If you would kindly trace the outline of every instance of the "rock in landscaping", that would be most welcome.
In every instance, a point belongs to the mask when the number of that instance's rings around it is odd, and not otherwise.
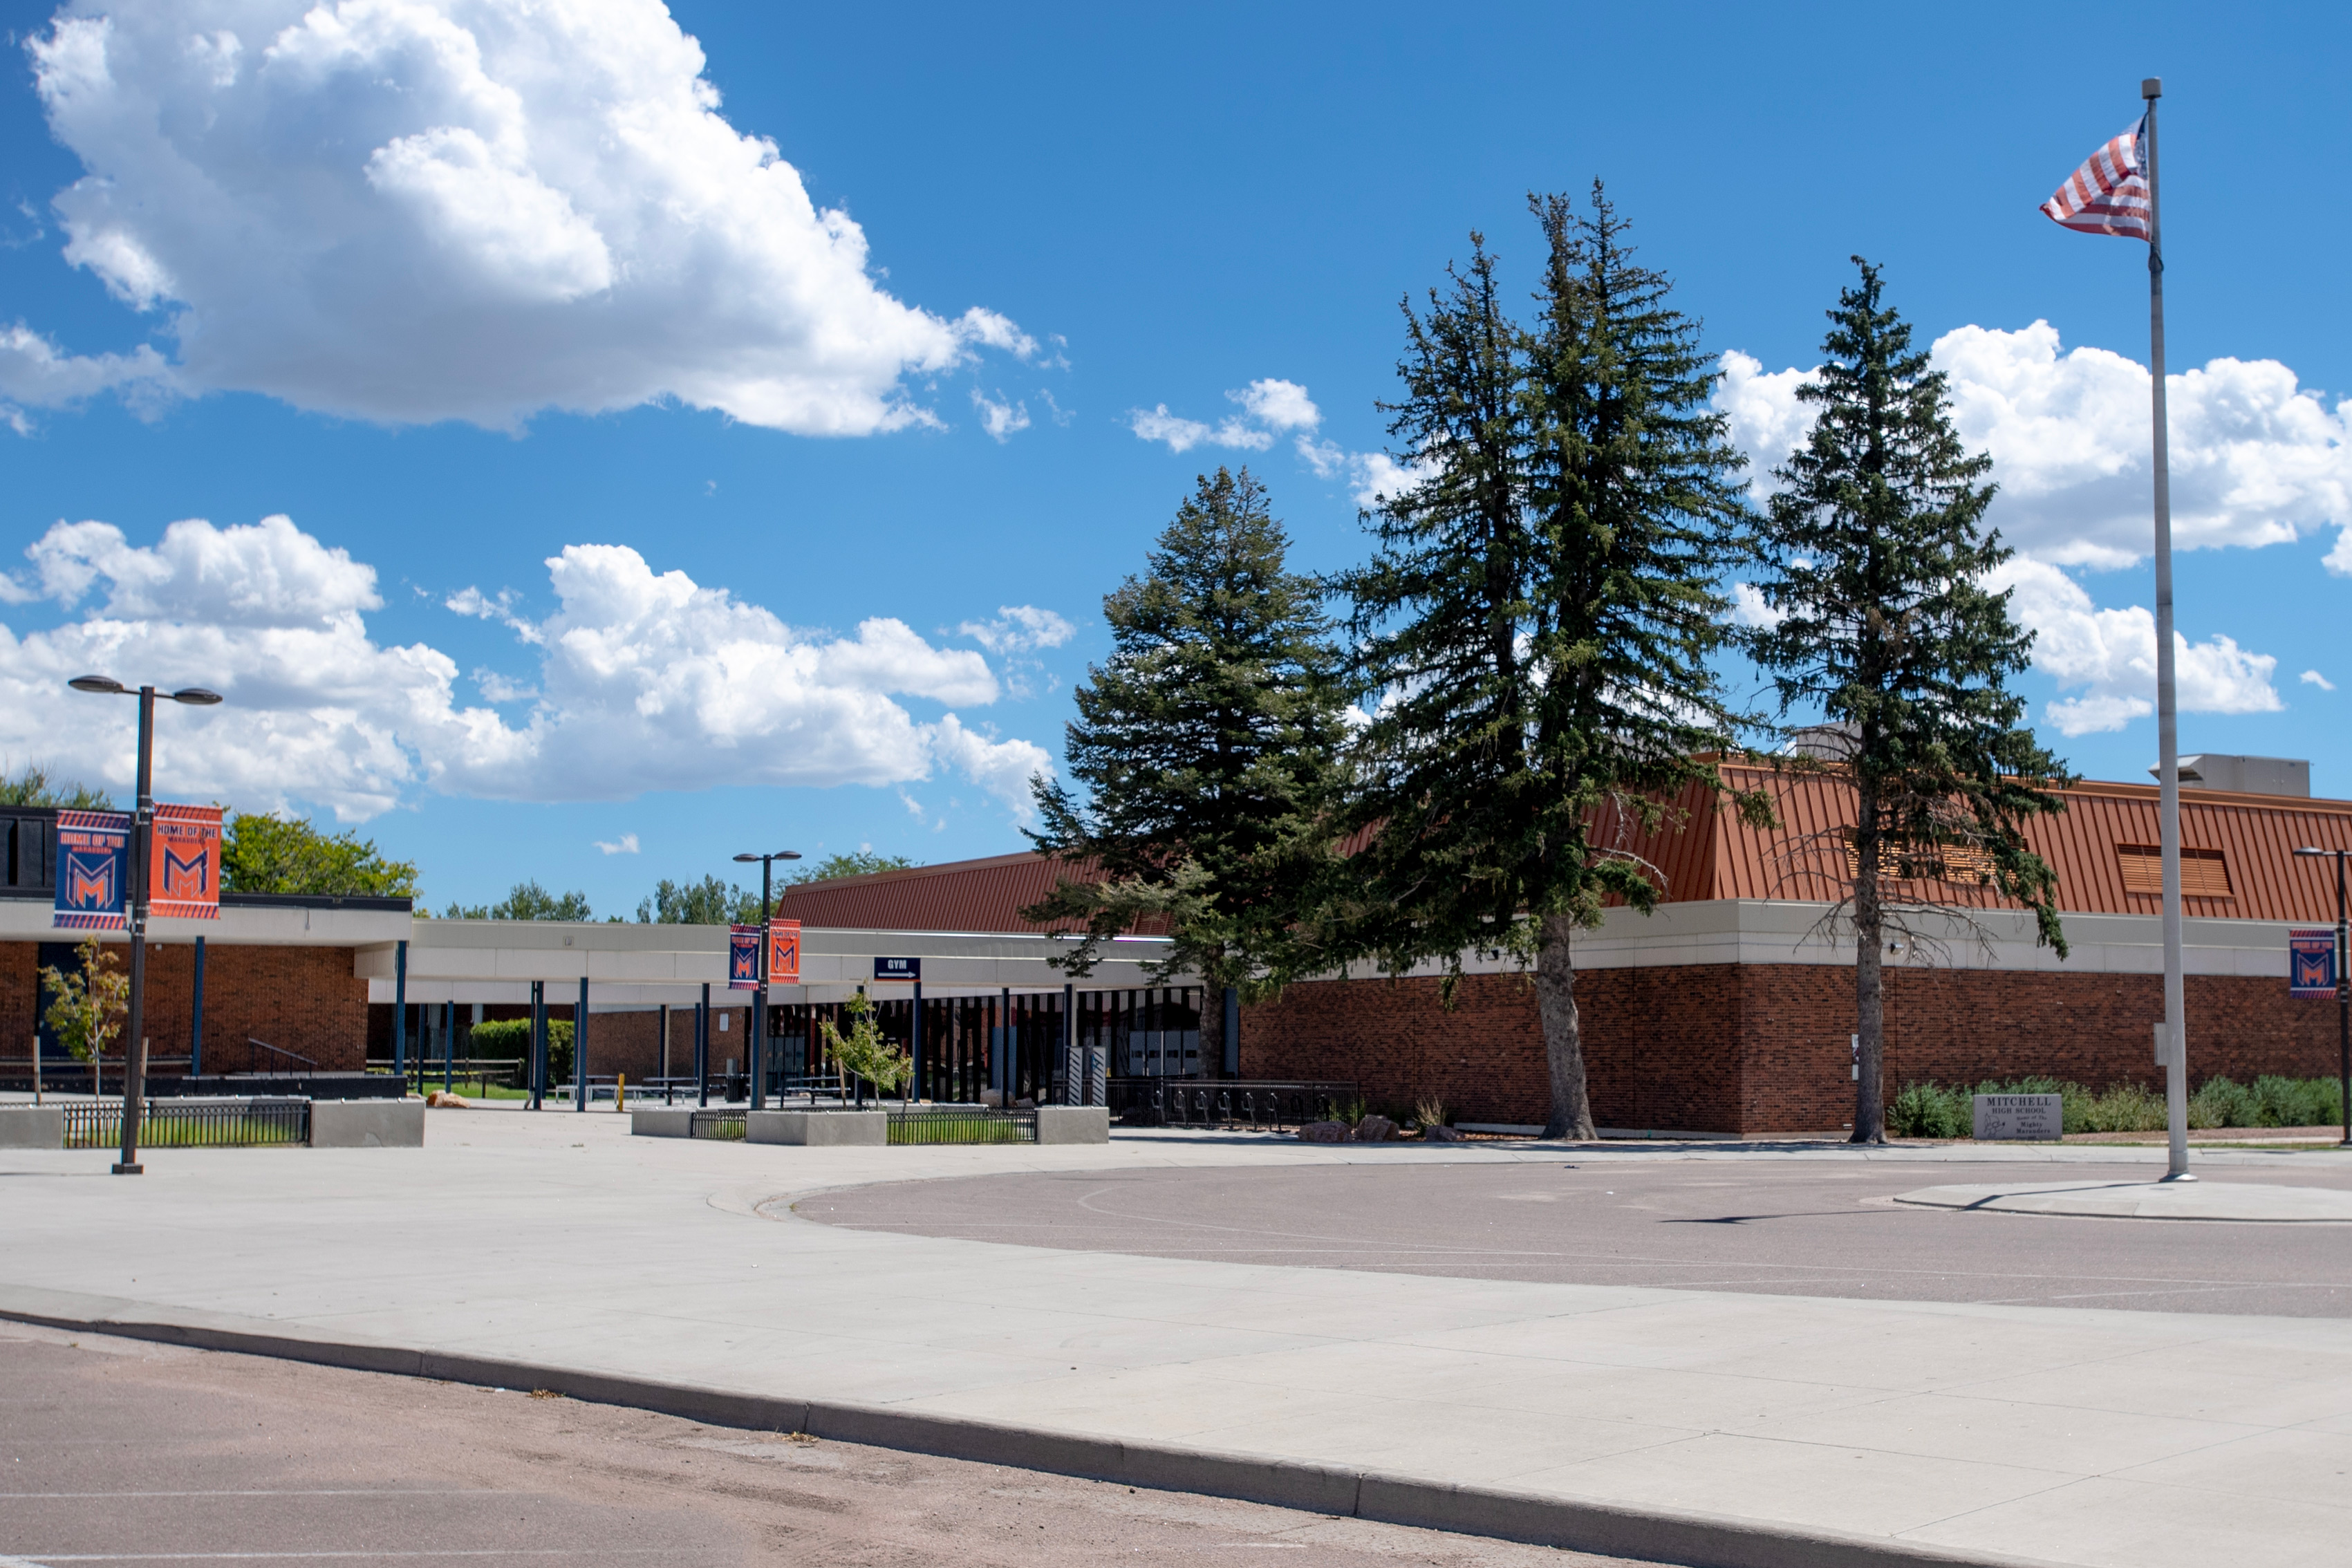
[[[434,1089],[425,1097],[425,1102],[428,1107],[442,1108],[472,1108],[472,1101],[456,1094]]]
[[[1452,1142],[1466,1141],[1466,1135],[1455,1128],[1443,1125],[1432,1125],[1422,1128],[1422,1137],[1425,1141]]]
[[[1304,1124],[1299,1130],[1297,1136],[1302,1142],[1341,1142],[1349,1140],[1349,1131],[1345,1124],[1338,1121],[1319,1121]]]
[[[1366,1115],[1355,1129],[1354,1139],[1360,1142],[1377,1142],[1389,1141],[1396,1135],[1398,1125],[1387,1118],[1378,1115]]]

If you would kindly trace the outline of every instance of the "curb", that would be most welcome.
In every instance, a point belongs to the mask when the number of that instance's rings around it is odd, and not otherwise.
[[[1219,1496],[1311,1512],[1699,1568],[2061,1568],[2044,1560],[1957,1552],[1902,1542],[1686,1510],[1642,1509],[1547,1495],[1443,1483],[1377,1471],[1030,1428],[887,1407],[750,1394],[500,1359],[276,1334],[227,1325],[147,1321],[114,1315],[142,1303],[19,1287],[0,1300],[0,1321],[478,1386],[543,1389],[584,1402],[641,1409],[721,1427],[784,1432],[1171,1491]],[[26,1297],[48,1297],[47,1312],[16,1303]]]

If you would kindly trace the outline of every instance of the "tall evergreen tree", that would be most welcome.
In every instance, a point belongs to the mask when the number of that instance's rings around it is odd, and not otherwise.
[[[1494,259],[1475,234],[1471,261],[1421,315],[1406,305],[1408,345],[1391,434],[1426,477],[1368,515],[1380,547],[1372,563],[1339,579],[1352,601],[1358,677],[1374,715],[1360,739],[1363,787],[1351,815],[1371,838],[1355,866],[1360,887],[1337,925],[1393,973],[1433,958],[1457,977],[1465,952],[1508,952],[1533,965],[1552,1089],[1547,1137],[1593,1137],[1574,983],[1571,934],[1598,923],[1612,896],[1647,911],[1666,892],[1656,871],[1595,833],[1605,807],[1656,826],[1688,784],[1722,788],[1709,753],[1727,747],[1731,723],[1707,657],[1720,644],[1726,603],[1717,588],[1746,520],[1724,419],[1707,407],[1715,374],[1694,322],[1669,305],[1670,280],[1633,261],[1624,230],[1597,182],[1587,215],[1561,197],[1530,198],[1549,248],[1533,328],[1517,327],[1498,301]]]
[[[1946,384],[1895,310],[1883,306],[1879,270],[1856,257],[1860,283],[1843,291],[1824,343],[1825,363],[1799,395],[1819,411],[1810,437],[1779,469],[1763,542],[1768,577],[1757,585],[1778,623],[1753,633],[1749,651],[1772,678],[1781,713],[1819,709],[1845,738],[1827,773],[1852,787],[1855,816],[1851,838],[1819,847],[1852,865],[1846,910],[1855,935],[1858,1060],[1853,1141],[1884,1142],[1882,960],[1889,932],[1911,932],[1916,912],[1952,907],[1943,888],[1988,884],[2034,911],[2040,939],[2066,953],[2051,868],[2024,846],[2021,826],[2032,816],[2062,809],[2065,769],[2021,724],[2027,704],[2003,683],[2028,666],[2032,637],[2011,620],[2007,593],[1989,589],[1985,578],[2012,554],[1981,521],[1993,494],[1988,456],[1969,452],[1950,424]]]
[[[1318,963],[1300,921],[1319,868],[1329,861],[1329,795],[1344,710],[1318,584],[1287,569],[1287,536],[1248,469],[1202,477],[1149,557],[1146,575],[1129,579],[1103,602],[1114,651],[1074,693],[1078,718],[1066,728],[1067,771],[1087,791],[1083,803],[1059,782],[1035,784],[1043,830],[1029,835],[1045,854],[1097,861],[1107,879],[1092,884],[1065,880],[1024,918],[1084,921],[1085,940],[1064,965],[1085,974],[1107,940],[1150,916],[1166,920],[1175,942],[1159,970],[1199,974],[1208,985],[1260,992]]]

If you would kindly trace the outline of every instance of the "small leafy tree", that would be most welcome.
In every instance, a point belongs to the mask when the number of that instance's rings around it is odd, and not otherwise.
[[[0,773],[0,805],[50,807],[82,810],[111,810],[114,805],[108,792],[76,781],[54,779],[47,765],[30,762],[13,773]]]
[[[118,961],[93,935],[77,946],[80,967],[71,972],[49,965],[41,970],[41,980],[53,997],[44,1016],[46,1023],[72,1057],[89,1063],[93,1095],[100,1092],[100,1061],[107,1047],[121,1032],[127,1011],[129,978]]]
[[[658,882],[653,894],[639,903],[635,915],[638,923],[713,925],[757,923],[759,917],[760,893],[708,875],[698,882],[677,882],[665,878]]]
[[[584,921],[593,919],[586,893],[575,890],[558,895],[550,893],[534,879],[516,883],[506,898],[489,906],[467,906],[452,903],[443,918],[469,920]]]
[[[373,843],[352,833],[331,835],[320,832],[309,819],[286,816],[231,811],[225,822],[221,860],[221,885],[225,891],[333,896],[415,897],[418,869],[414,863],[390,859]]]
[[[1987,587],[1986,577],[2012,554],[1981,521],[1993,495],[1988,455],[1969,453],[1950,423],[1946,384],[1896,311],[1883,305],[1879,270],[1856,257],[1860,283],[1843,291],[1824,343],[1825,363],[1799,395],[1819,411],[1811,434],[1779,469],[1763,539],[1767,574],[1758,586],[1776,623],[1753,633],[1748,650],[1773,679],[1781,714],[1816,708],[1829,718],[1832,758],[1792,761],[1839,780],[1853,791],[1854,828],[1824,846],[1848,885],[1833,914],[1851,920],[1855,943],[1858,1054],[1853,1142],[1884,1142],[1883,959],[1889,932],[1934,941],[1919,916],[1950,917],[1960,904],[1940,889],[1987,886],[2034,912],[2039,940],[2066,954],[2052,868],[2026,847],[2021,827],[2030,817],[2063,809],[2064,766],[2022,726],[2026,700],[2005,689],[2005,678],[2027,668],[2032,636],[2011,620],[2008,594]]]
[[[1208,986],[1261,994],[1327,962],[1303,917],[1331,856],[1333,795],[1345,709],[1319,584],[1287,569],[1288,537],[1248,469],[1202,477],[1148,557],[1149,570],[1104,599],[1114,650],[1074,694],[1079,715],[1066,732],[1068,771],[1087,791],[1084,804],[1058,781],[1033,784],[1044,827],[1030,836],[1041,851],[1066,861],[1096,861],[1102,881],[1062,880],[1050,897],[1021,912],[1034,922],[1081,921],[1083,940],[1055,964],[1087,974],[1108,941],[1147,919],[1164,920],[1173,943],[1152,965],[1159,974],[1198,974]]]
[[[835,1060],[838,1072],[857,1082],[857,1101],[862,1106],[865,1086],[870,1082],[882,1095],[907,1083],[913,1074],[912,1054],[884,1037],[869,998],[861,991],[842,1005],[852,1026],[845,1036],[830,1019],[820,1023],[820,1036],[824,1049]]]
[[[796,864],[781,879],[787,886],[911,868],[920,864],[908,857],[864,850],[831,853],[815,861]]]

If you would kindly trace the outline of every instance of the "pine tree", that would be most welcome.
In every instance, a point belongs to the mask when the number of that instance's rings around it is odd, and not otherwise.
[[[2063,807],[2063,766],[2021,723],[2026,706],[2003,682],[2027,667],[2032,637],[2010,619],[2007,593],[1989,589],[1985,578],[2012,554],[1981,521],[1994,493],[1989,456],[1969,453],[1950,423],[1945,380],[1911,344],[1910,326],[1883,303],[1879,270],[1856,257],[1861,282],[1843,291],[1824,343],[1825,363],[1799,395],[1819,410],[1811,437],[1777,470],[1763,544],[1769,576],[1757,585],[1777,622],[1752,634],[1749,651],[1772,678],[1781,715],[1818,709],[1844,737],[1828,775],[1852,787],[1855,816],[1852,836],[1817,847],[1853,866],[1844,910],[1855,935],[1858,1057],[1854,1142],[1884,1142],[1882,960],[1888,933],[1918,935],[1919,914],[1951,909],[1939,888],[1987,884],[2033,910],[2040,940],[2066,953],[2051,868],[2023,844],[2023,821]]]
[[[1078,716],[1066,729],[1067,771],[1087,792],[1083,805],[1062,783],[1039,780],[1034,792],[1044,825],[1029,837],[1045,855],[1097,861],[1106,879],[1092,884],[1066,880],[1024,918],[1085,921],[1085,940],[1063,965],[1084,975],[1108,940],[1149,916],[1166,920],[1174,941],[1157,971],[1197,974],[1210,986],[1260,994],[1318,962],[1300,920],[1328,853],[1329,793],[1344,722],[1319,585],[1286,567],[1287,537],[1249,471],[1202,477],[1149,557],[1146,575],[1129,579],[1103,602],[1115,647],[1074,695]]]
[[[1372,952],[1391,973],[1434,958],[1456,978],[1465,952],[1506,952],[1532,963],[1553,1093],[1546,1136],[1593,1137],[1574,985],[1571,934],[1599,923],[1612,896],[1645,911],[1666,893],[1657,874],[1593,832],[1604,806],[1655,827],[1685,786],[1722,787],[1709,753],[1727,747],[1731,722],[1707,658],[1721,641],[1726,602],[1717,588],[1746,520],[1723,418],[1707,408],[1715,375],[1693,322],[1668,305],[1669,279],[1633,262],[1620,222],[1596,183],[1591,214],[1580,217],[1563,197],[1530,198],[1549,246],[1535,327],[1520,330],[1499,305],[1493,258],[1475,234],[1471,263],[1418,315],[1407,305],[1408,349],[1391,433],[1427,478],[1369,514],[1380,548],[1370,565],[1343,576],[1370,720],[1360,744],[1364,787],[1351,815],[1370,843],[1358,860],[1361,889],[1337,916],[1352,949]]]

